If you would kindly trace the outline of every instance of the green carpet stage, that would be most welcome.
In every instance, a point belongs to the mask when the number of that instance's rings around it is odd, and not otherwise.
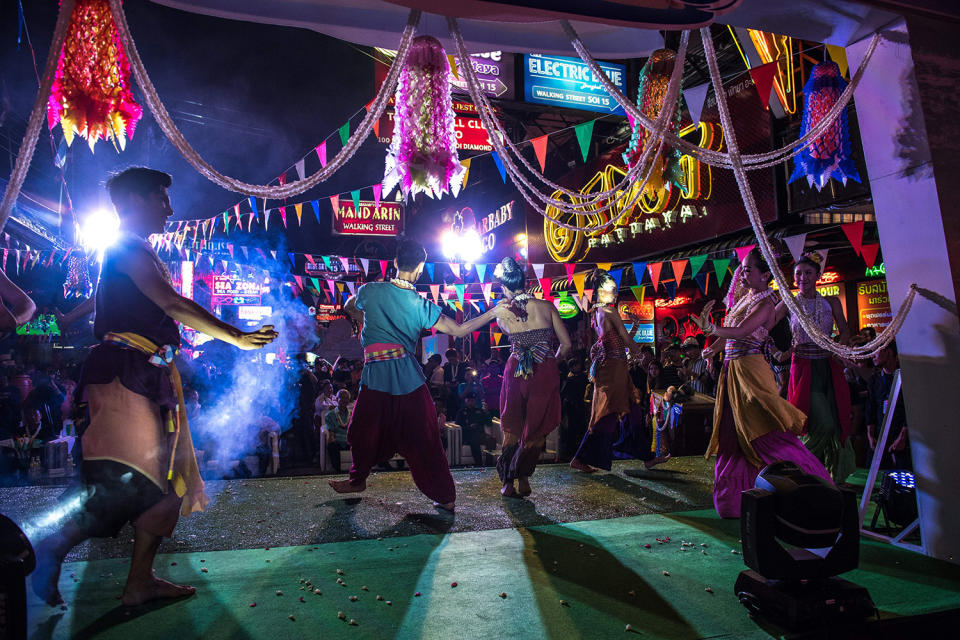
[[[456,471],[462,506],[456,517],[439,514],[410,490],[409,474],[379,474],[370,485],[379,491],[359,500],[332,496],[316,478],[224,483],[212,512],[182,521],[177,541],[165,544],[166,551],[157,562],[158,575],[199,588],[194,597],[141,608],[121,608],[118,599],[127,570],[128,541],[82,551],[89,559],[66,563],[60,585],[69,606],[66,611],[43,606],[32,596],[29,614],[33,638],[324,638],[623,638],[627,624],[642,638],[778,638],[783,631],[758,624],[737,601],[732,586],[743,565],[739,550],[739,521],[720,520],[706,504],[672,510],[652,498],[673,491],[668,503],[703,502],[702,482],[710,469],[692,460],[672,462],[662,472],[634,473],[620,465],[608,476],[580,477],[559,466],[542,468],[536,477],[545,495],[542,500],[506,501],[486,494],[497,483],[478,471]],[[862,542],[860,568],[843,577],[868,588],[884,620],[960,608],[960,567],[877,543]],[[220,529],[211,517],[231,507],[231,495],[243,491],[271,494],[273,518],[256,518],[247,540]],[[616,504],[626,498],[645,514],[618,514],[608,507],[608,519],[577,519],[576,513],[594,514],[592,498],[598,491]],[[321,530],[304,527],[298,501],[311,503]],[[365,529],[373,512],[405,512],[399,523],[392,514],[381,526]],[[257,540],[285,538],[299,544],[262,547]],[[293,513],[272,494],[282,488],[294,505]],[[468,493],[472,482],[485,490],[481,496]],[[485,518],[498,528],[473,526]],[[640,501],[634,492],[650,494]]]

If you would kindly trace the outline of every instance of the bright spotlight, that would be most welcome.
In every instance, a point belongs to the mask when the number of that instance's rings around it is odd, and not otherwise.
[[[471,263],[475,262],[482,256],[483,250],[481,238],[475,229],[471,228],[464,232],[460,239],[460,256],[466,262]]]
[[[441,249],[445,257],[449,259],[452,259],[456,257],[458,250],[459,236],[453,231],[449,229],[444,231],[441,237]]]
[[[119,239],[119,219],[115,212],[106,209],[99,209],[88,214],[82,223],[80,231],[80,242],[87,249],[101,252]]]

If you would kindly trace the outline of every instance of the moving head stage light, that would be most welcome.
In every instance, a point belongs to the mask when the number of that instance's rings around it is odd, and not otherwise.
[[[755,488],[742,493],[741,528],[744,561],[750,569],[740,573],[734,588],[741,603],[755,613],[790,629],[822,626],[831,622],[860,620],[875,613],[875,607],[866,589],[834,576],[856,568],[859,561],[859,523],[855,493],[839,489],[821,478],[804,473],[794,462],[777,462],[766,467],[757,478]]]

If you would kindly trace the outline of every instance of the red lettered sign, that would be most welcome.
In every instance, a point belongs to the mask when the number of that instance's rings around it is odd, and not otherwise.
[[[487,133],[479,117],[474,117],[457,115],[454,122],[457,150],[487,152],[494,150]],[[393,135],[394,125],[394,113],[391,109],[384,112],[380,120],[378,140],[384,144],[390,144]]]
[[[334,212],[333,219],[333,233],[343,235],[363,235],[396,236],[403,232],[403,209],[400,203],[381,201],[380,206],[376,207],[373,201],[359,201],[359,211],[355,210],[353,200],[341,198],[339,202],[339,210]]]

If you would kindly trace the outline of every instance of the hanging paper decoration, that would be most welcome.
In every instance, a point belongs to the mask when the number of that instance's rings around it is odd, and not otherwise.
[[[387,153],[383,187],[388,194],[399,184],[404,197],[421,192],[438,198],[448,191],[457,196],[461,187],[465,170],[458,157],[450,90],[450,65],[440,42],[431,36],[418,36],[412,43],[405,66],[401,73],[395,97],[396,109],[396,122],[393,137]]]
[[[849,178],[859,183],[861,179],[853,162],[846,109],[844,109],[830,127],[820,136],[811,141],[794,159],[795,168],[787,182],[791,183],[801,177],[806,177],[809,185],[820,191],[832,177],[845,185]],[[805,103],[800,135],[804,136],[821,121],[835,104],[847,85],[837,64],[832,61],[824,61],[814,66],[809,79],[803,89]]]
[[[83,136],[93,151],[96,142],[102,139],[112,140],[123,150],[127,137],[132,137],[136,124],[142,115],[142,108],[135,101],[130,89],[130,70],[129,63],[107,0],[77,0],[73,9],[47,106],[48,126],[52,130],[59,121],[68,146],[72,143],[75,134]]]
[[[64,296],[66,299],[75,298],[89,298],[93,292],[93,286],[89,274],[89,268],[86,256],[81,254],[77,256],[71,256],[69,259],[66,279],[63,285]]]
[[[653,52],[640,72],[638,89],[637,106],[648,117],[654,119],[659,116],[666,97],[669,81],[673,71],[676,55],[674,51],[667,49],[660,49]],[[660,155],[653,161],[659,164],[651,174],[645,189],[647,193],[655,193],[663,189],[665,183],[673,183],[679,187],[682,179],[679,162],[681,155],[678,150],[665,147]],[[656,145],[658,141],[651,140],[652,134],[639,125],[634,125],[628,148],[622,157],[628,167],[633,167],[639,162],[647,143]],[[680,116],[679,105],[671,105],[677,112],[672,114],[669,131],[675,133],[679,130]]]

